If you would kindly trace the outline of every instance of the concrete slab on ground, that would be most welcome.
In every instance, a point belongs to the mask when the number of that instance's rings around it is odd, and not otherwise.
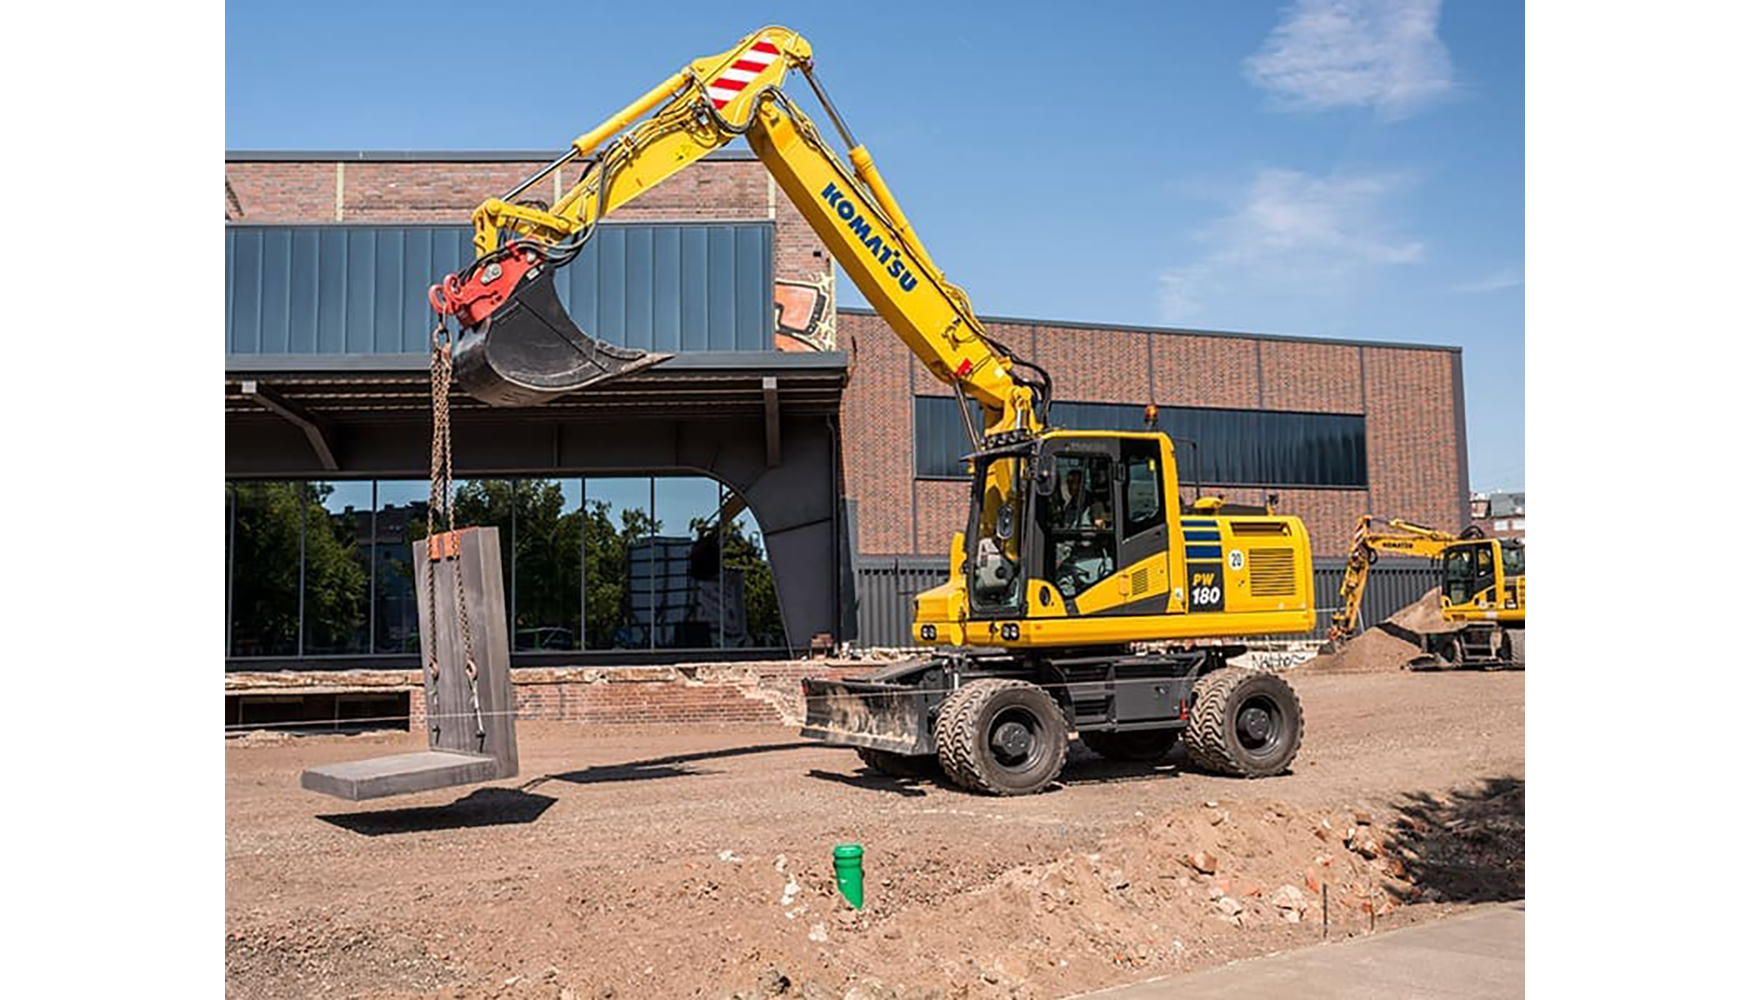
[[[1084,994],[1102,1000],[1263,1000],[1290,995],[1300,1000],[1368,1000],[1374,998],[1397,1000],[1504,1000],[1524,997],[1524,901],[1480,909],[1448,919],[1331,944],[1324,944],[1231,964],[1223,967]]]

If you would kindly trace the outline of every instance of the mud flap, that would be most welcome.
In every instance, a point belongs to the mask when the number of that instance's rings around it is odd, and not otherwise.
[[[929,724],[927,696],[911,687],[864,680],[837,680],[810,678],[804,680],[805,720],[800,735],[838,746],[866,747],[910,756],[935,754],[934,732]]]
[[[601,381],[658,364],[673,355],[618,347],[591,337],[576,326],[560,303],[554,285],[555,267],[542,266],[535,269],[490,317],[462,333],[454,353],[455,379],[470,396],[495,407],[535,406]]]

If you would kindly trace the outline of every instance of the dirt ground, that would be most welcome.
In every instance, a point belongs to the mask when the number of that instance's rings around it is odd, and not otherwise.
[[[1039,796],[1001,800],[865,771],[854,752],[799,741],[792,730],[758,725],[634,730],[539,722],[519,725],[522,777],[495,785],[354,805],[299,789],[303,766],[414,749],[415,734],[232,739],[226,746],[227,986],[232,997],[411,996],[591,998],[694,997],[1050,997],[1202,967],[1319,941],[1327,918],[1331,938],[1420,922],[1479,902],[1523,897],[1524,674],[1438,673],[1291,676],[1307,710],[1307,739],[1290,776],[1247,782],[1190,772],[1180,749],[1165,767],[1109,764],[1074,745],[1061,785]],[[867,908],[852,911],[833,890],[832,845],[853,840],[866,848]]]

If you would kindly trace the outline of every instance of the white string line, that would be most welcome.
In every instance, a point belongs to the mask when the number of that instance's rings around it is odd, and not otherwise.
[[[896,687],[889,690],[861,691],[848,690],[824,695],[802,695],[802,703],[836,701],[847,697],[860,698],[891,698],[915,695],[945,695],[953,693],[957,688]],[[412,713],[403,715],[275,722],[226,724],[224,729],[259,729],[265,726],[332,726],[345,723],[412,720]],[[1188,678],[1154,677],[1100,680],[1034,683],[1036,687],[1049,690],[1058,688],[1087,687],[1105,688],[1128,684],[1155,684]],[[523,714],[518,708],[478,713],[483,717],[510,716],[539,722],[540,716]],[[426,714],[426,720],[454,719],[472,719],[475,712]],[[704,687],[731,688],[742,692],[746,689],[730,685],[700,685]],[[782,692],[766,688],[767,693],[781,696]],[[232,692],[238,696],[247,696],[249,692]],[[830,683],[845,683],[824,678]]]

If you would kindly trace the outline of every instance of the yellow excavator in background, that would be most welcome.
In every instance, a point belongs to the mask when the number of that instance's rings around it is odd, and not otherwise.
[[[1381,553],[1426,557],[1440,564],[1440,623],[1390,620],[1377,624],[1381,629],[1420,646],[1449,665],[1523,666],[1526,598],[1524,540],[1488,538],[1475,524],[1456,535],[1398,519],[1386,520],[1381,528],[1372,514],[1363,514],[1357,522],[1336,609],[1327,636],[1327,650],[1339,647],[1357,632],[1370,569]]]
[[[722,53],[695,60],[592,130],[515,189],[474,212],[476,261],[432,288],[432,305],[461,327],[453,357],[457,382],[473,396],[494,405],[529,406],[663,358],[604,345],[576,328],[553,292],[553,271],[573,260],[602,218],[714,150],[742,136],[871,305],[933,375],[954,390],[974,449],[964,458],[971,480],[967,526],[951,540],[950,582],[918,596],[914,639],[939,650],[854,680],[807,679],[804,735],[858,749],[869,766],[896,775],[940,770],[965,789],[1018,795],[1042,789],[1060,774],[1072,729],[1096,753],[1131,760],[1160,759],[1184,735],[1191,761],[1219,773],[1254,777],[1285,773],[1302,743],[1302,708],[1292,688],[1277,675],[1228,665],[1251,636],[1303,634],[1315,627],[1308,533],[1299,518],[1214,500],[1182,502],[1173,442],[1153,427],[1153,406],[1135,432],[1065,430],[1050,426],[1051,379],[987,333],[965,295],[936,267],[863,146],[852,137],[815,75],[810,43],[789,29],[767,26]],[[790,71],[801,72],[848,149],[848,166],[779,85]],[[550,207],[516,201],[532,184],[574,160],[585,164],[578,181]]]

